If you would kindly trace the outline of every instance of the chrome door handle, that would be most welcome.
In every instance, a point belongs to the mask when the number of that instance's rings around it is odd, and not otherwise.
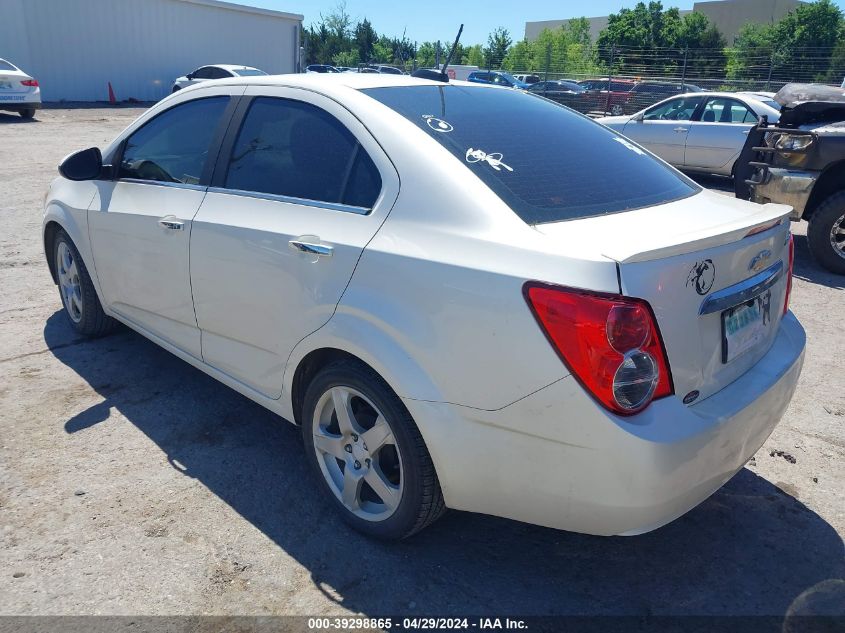
[[[184,230],[184,222],[181,221],[172,216],[168,216],[160,219],[157,223],[163,228],[171,230]]]
[[[687,128],[683,127],[677,127],[672,130],[675,132],[686,132],[687,130]]]
[[[326,257],[332,256],[333,252],[333,247],[318,243],[295,240],[291,240],[289,243],[290,247],[301,252]]]

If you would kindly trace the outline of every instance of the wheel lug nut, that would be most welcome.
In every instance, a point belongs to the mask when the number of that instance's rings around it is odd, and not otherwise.
[[[361,464],[360,462],[356,460],[354,463],[354,465],[355,469],[359,469],[361,468]]]
[[[352,437],[353,441],[357,442],[359,438],[358,439],[358,435],[353,433],[351,437]]]
[[[371,460],[372,459],[368,458],[365,461],[368,468],[371,464]]]
[[[352,449],[351,445],[347,444],[344,446],[344,450],[349,453],[353,452],[352,451]]]

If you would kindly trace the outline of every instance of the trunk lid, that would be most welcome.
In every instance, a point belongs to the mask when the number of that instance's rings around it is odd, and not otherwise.
[[[32,79],[33,78],[21,71],[7,70],[0,70],[0,97],[7,95],[25,93],[35,89],[22,84],[23,81]]]
[[[731,383],[756,364],[773,343],[783,313],[788,265],[789,207],[784,205],[757,205],[707,191],[664,205],[611,215],[537,226],[538,231],[557,241],[566,254],[595,260],[597,252],[617,263],[621,294],[647,300],[655,313],[667,353],[676,394],[689,403],[698,402]]]

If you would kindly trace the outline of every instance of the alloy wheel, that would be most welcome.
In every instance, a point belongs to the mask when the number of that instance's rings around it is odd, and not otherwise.
[[[82,320],[83,312],[83,304],[81,283],[76,259],[66,242],[60,241],[56,253],[56,267],[61,294],[65,308],[73,322],[78,323]]]
[[[845,259],[845,213],[832,224],[830,235],[830,242],[833,249],[836,254]]]
[[[396,511],[402,498],[404,480],[401,455],[392,430],[386,419],[372,401],[358,391],[346,386],[335,386],[323,393],[316,406],[312,422],[313,443],[321,473],[332,492],[345,508],[358,517],[370,521],[384,521]]]

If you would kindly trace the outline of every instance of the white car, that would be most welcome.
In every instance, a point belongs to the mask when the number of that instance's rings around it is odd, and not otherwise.
[[[356,529],[382,538],[404,538],[433,522],[448,507],[593,534],[633,534],[651,530],[689,511],[733,476],[766,440],[789,404],[804,360],[805,332],[788,308],[793,253],[786,205],[755,205],[704,190],[624,137],[564,107],[520,91],[463,82],[447,83],[380,74],[342,73],[233,79],[190,87],[157,103],[103,150],[91,148],[65,158],[46,198],[43,235],[48,264],[72,328],[82,335],[100,335],[119,320],[184,360],[302,428],[308,460],[330,501]]]
[[[41,97],[39,84],[37,80],[20,69],[10,62],[0,58],[0,110],[10,111],[19,113],[22,118],[29,119],[33,118],[37,109],[41,108]]]
[[[597,121],[625,135],[672,165],[682,170],[732,176],[735,163],[744,145],[748,132],[760,116],[765,115],[771,123],[779,119],[779,106],[772,98],[760,93],[693,92],[668,98],[631,116],[598,117]]]
[[[172,87],[172,92],[176,92],[181,89],[194,84],[210,80],[237,77],[264,76],[268,74],[262,70],[248,66],[227,64],[215,64],[201,67],[186,75],[176,79]]]

